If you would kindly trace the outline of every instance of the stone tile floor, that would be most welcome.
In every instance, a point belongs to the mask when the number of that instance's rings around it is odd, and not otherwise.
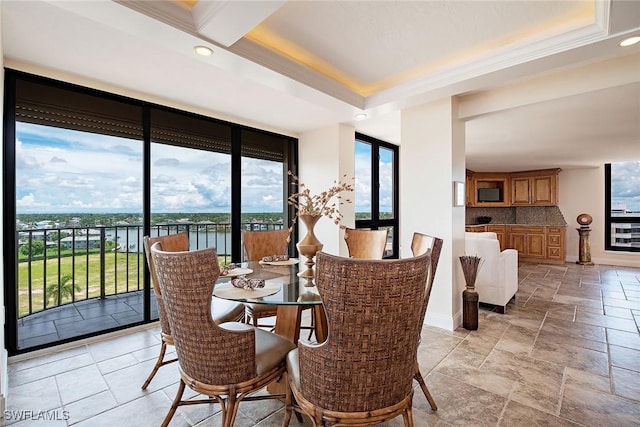
[[[439,407],[438,411],[432,412],[418,387],[414,396],[414,418],[416,426],[640,426],[640,269],[627,267],[523,264],[519,268],[520,283],[517,299],[509,304],[505,316],[492,312],[490,307],[481,307],[478,331],[451,331],[425,326],[419,356],[422,372]],[[5,420],[9,425],[76,426],[154,426],[161,424],[177,388],[178,375],[176,363],[163,367],[145,392],[140,386],[152,367],[159,350],[158,326],[154,326],[117,336],[29,359],[10,361],[7,409],[38,412],[51,410],[55,421]],[[283,405],[279,402],[245,402],[240,405],[236,426],[276,426],[282,423]],[[219,405],[197,405],[178,409],[171,426],[218,426],[220,422]],[[390,426],[403,425],[399,417],[386,424]],[[290,426],[300,425],[294,418]],[[305,418],[304,426],[312,424]]]

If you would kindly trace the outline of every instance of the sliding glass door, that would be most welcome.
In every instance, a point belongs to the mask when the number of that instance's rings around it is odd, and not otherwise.
[[[277,230],[288,227],[287,200],[287,188],[288,142],[282,136],[258,132],[249,129],[241,131],[241,218],[242,230]],[[244,250],[242,256],[244,261]]]
[[[292,213],[287,203],[289,169],[296,171],[297,139],[218,120],[18,72],[6,70],[4,149],[5,190],[3,196],[5,300],[7,304],[7,347],[11,355],[112,331],[157,319],[157,310],[143,251],[142,237],[188,232],[192,249],[215,248],[222,264],[242,261],[242,229],[269,229],[287,227]]]
[[[6,285],[11,287],[8,311],[18,322],[7,337],[13,338],[18,351],[51,344],[126,326],[144,321],[141,299],[144,284],[144,261],[138,250],[139,230],[143,215],[142,208],[143,181],[142,166],[143,153],[141,107],[107,98],[96,99],[92,95],[51,86],[34,81],[18,79],[15,83],[15,102],[10,110],[16,114],[12,127],[15,162],[9,170],[15,170],[15,192],[7,185],[8,194],[15,194],[4,207],[15,212],[16,239],[10,245],[15,263],[5,265],[13,277]]]

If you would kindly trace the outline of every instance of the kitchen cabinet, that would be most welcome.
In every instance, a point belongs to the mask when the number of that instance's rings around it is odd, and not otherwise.
[[[482,232],[487,231],[496,233],[497,237],[499,241],[501,250],[508,249],[516,249],[520,260],[545,263],[556,263],[560,264],[565,262],[566,254],[565,238],[566,230],[566,226],[543,226],[521,225],[489,224],[487,225],[467,225],[464,231],[471,232]]]
[[[475,190],[473,184],[473,171],[467,170],[466,173],[465,185],[466,199],[466,205],[469,206],[473,206],[474,200],[474,196]]]
[[[534,258],[545,258],[547,253],[546,246],[545,226],[508,226],[509,238],[509,247],[518,250],[519,256],[521,257]]]
[[[487,225],[486,227],[486,231],[493,232],[495,232],[500,243],[500,250],[502,251],[507,248],[506,229],[506,225]]]
[[[481,173],[474,173],[472,176],[472,184],[473,192],[471,195],[471,206],[480,207],[504,207],[509,206],[510,189],[509,188],[509,175],[496,173],[495,174]]]
[[[521,206],[555,206],[558,202],[558,182],[560,169],[546,169],[508,173],[486,173],[467,170],[466,180],[467,190],[467,206],[474,207],[498,207]]]
[[[566,231],[566,227],[553,227],[549,226],[547,229],[547,252],[546,257],[551,260],[555,260],[564,262],[566,255],[565,237]]]
[[[553,206],[558,204],[558,179],[559,169],[544,170],[514,173],[510,174],[511,206]]]

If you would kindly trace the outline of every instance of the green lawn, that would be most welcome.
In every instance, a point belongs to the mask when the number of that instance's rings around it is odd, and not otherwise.
[[[31,314],[45,309],[43,302],[46,285],[58,284],[59,277],[74,274],[74,282],[81,287],[82,291],[74,293],[76,301],[100,296],[100,254],[89,254],[87,263],[87,256],[76,254],[75,258],[71,256],[67,257],[46,259],[46,284],[44,278],[44,270],[45,264],[43,260],[31,261],[31,293],[32,303]],[[110,295],[143,289],[143,281],[145,265],[145,257],[143,253],[136,253],[110,252],[105,255],[105,295]],[[29,314],[29,262],[20,262],[18,269],[18,295],[19,317]],[[225,256],[218,256],[219,264],[223,265],[225,261]],[[46,308],[53,308],[56,304],[52,301],[48,301]],[[71,298],[62,298],[61,304],[71,302]],[[60,262],[60,275],[58,275],[58,262]],[[88,283],[88,295],[86,293]],[[87,265],[89,271],[87,276]]]

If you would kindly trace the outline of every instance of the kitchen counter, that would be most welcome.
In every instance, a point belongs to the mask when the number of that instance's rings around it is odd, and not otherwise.
[[[561,264],[565,262],[566,252],[565,244],[566,236],[566,225],[552,225],[546,224],[542,225],[529,223],[525,224],[520,223],[512,224],[490,224],[476,224],[466,225],[465,230],[468,232],[485,232],[483,231],[495,232],[500,243],[501,250],[508,249],[514,249],[518,250],[519,259],[525,261]]]

